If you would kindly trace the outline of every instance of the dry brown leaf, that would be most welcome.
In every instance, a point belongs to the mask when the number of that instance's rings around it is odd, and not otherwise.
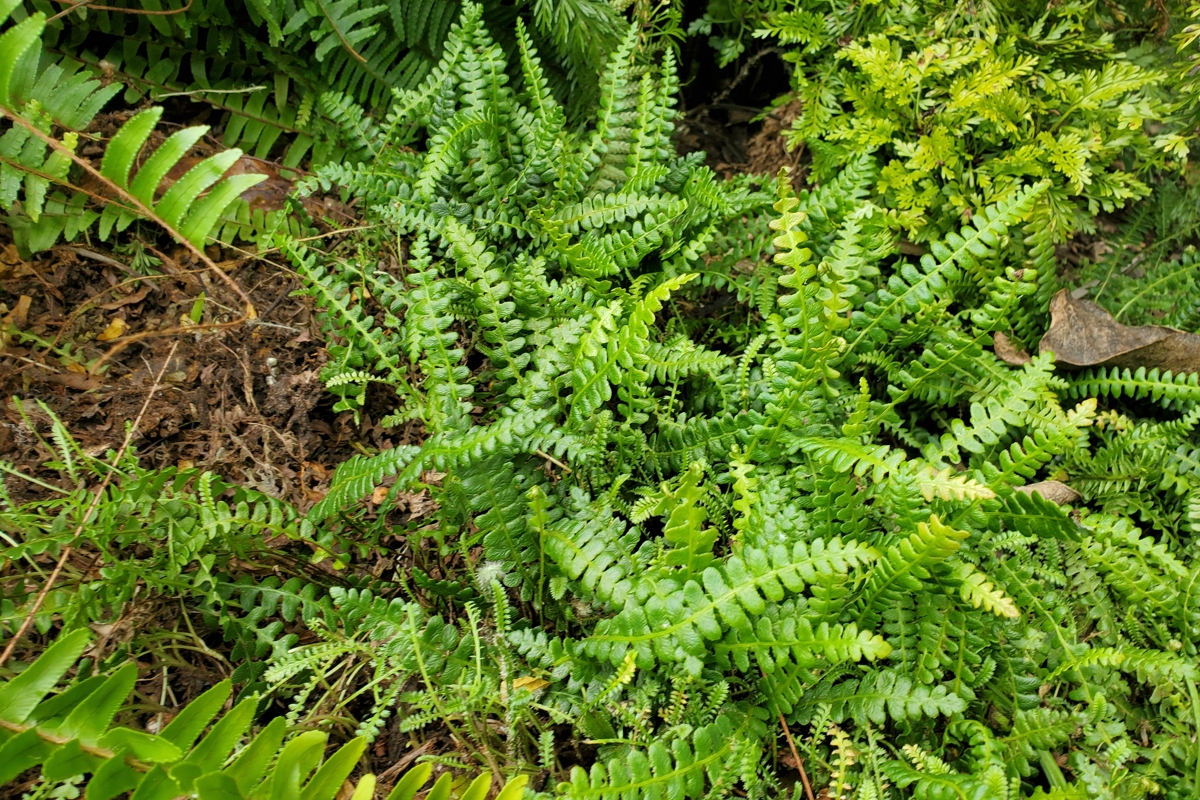
[[[1031,362],[1031,358],[1027,352],[1015,345],[1009,337],[1001,331],[993,332],[993,345],[996,356],[1006,363],[1015,366],[1021,366]]]
[[[1118,322],[1104,309],[1092,302],[1073,298],[1067,290],[1062,290],[1051,301],[1051,326],[1039,344],[1039,352],[1053,352],[1058,364],[1071,367],[1108,366],[1126,368],[1158,368],[1178,373],[1200,371],[1200,336],[1164,326],[1127,326]]]
[[[34,265],[21,260],[14,245],[9,244],[0,249],[0,279],[6,280],[27,277],[35,274]]]
[[[1064,483],[1054,480],[1048,480],[1037,483],[1019,487],[1015,490],[1028,494],[1037,493],[1045,499],[1058,505],[1070,505],[1081,499],[1082,495],[1078,492]]]
[[[338,791],[335,800],[350,800],[354,797],[357,784],[357,782],[350,779],[345,779]]]
[[[118,338],[124,334],[128,327],[126,322],[122,317],[118,317],[112,320],[104,331],[97,335],[96,340],[101,342],[108,341]]]
[[[374,490],[372,494],[371,502],[376,505],[381,505],[386,499],[390,490],[390,486],[377,486]]]
[[[20,329],[24,328],[27,323],[29,310],[31,306],[31,297],[26,295],[21,295],[12,311],[0,318],[0,323],[6,327],[10,326]],[[0,311],[3,311],[3,307],[0,307]]]
[[[124,296],[109,302],[97,305],[98,308],[106,310],[113,310],[139,302],[147,296],[152,288],[147,284],[137,291],[127,296]]]
[[[417,493],[406,493],[407,497],[407,504],[410,516],[410,521],[423,518],[439,508],[439,504],[433,500],[427,489]]]

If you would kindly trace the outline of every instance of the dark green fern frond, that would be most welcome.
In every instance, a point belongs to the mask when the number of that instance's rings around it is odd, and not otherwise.
[[[1147,398],[1165,408],[1176,410],[1188,410],[1200,399],[1200,372],[1174,374],[1155,368],[1102,368],[1091,368],[1080,375],[1069,379],[1068,390],[1069,396],[1076,397],[1094,396],[1119,398],[1124,397],[1139,400]]]

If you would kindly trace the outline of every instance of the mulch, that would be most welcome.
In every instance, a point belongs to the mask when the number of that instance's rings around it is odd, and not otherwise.
[[[149,402],[133,442],[143,467],[198,466],[306,509],[322,496],[334,467],[354,452],[352,442],[374,447],[385,446],[385,433],[366,418],[357,426],[349,412],[335,414],[319,377],[326,356],[305,299],[293,295],[298,280],[283,265],[270,260],[228,259],[222,265],[259,309],[259,319],[232,328],[155,336],[155,331],[187,325],[196,309],[204,323],[237,319],[240,299],[221,282],[192,262],[185,250],[144,252],[160,262],[149,269],[144,261],[135,269],[130,255],[81,244],[61,246],[23,262],[12,245],[0,246],[0,319],[14,325],[0,351],[0,458],[44,479],[42,464],[51,459],[49,411],[58,416],[86,452],[99,457],[118,447],[161,373],[162,383]],[[15,501],[36,497],[36,486],[9,480]],[[126,344],[131,336],[153,334]]]

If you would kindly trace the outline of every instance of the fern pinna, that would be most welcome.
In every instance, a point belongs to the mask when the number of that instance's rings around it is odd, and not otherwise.
[[[64,17],[53,0],[22,0],[13,4],[25,15],[41,13],[52,20],[47,32],[47,54],[63,71],[93,78],[109,77],[121,82],[128,103],[184,92],[222,119],[221,135],[224,146],[241,148],[259,158],[274,158],[288,168],[343,160],[364,144],[354,133],[365,111],[385,109],[395,90],[411,89],[425,79],[441,57],[450,27],[462,11],[458,0],[385,0],[366,4],[355,0],[194,0],[161,8],[151,3],[111,4]],[[516,3],[489,2],[488,15],[507,20],[516,12],[531,22],[532,34],[554,54],[553,82],[560,95],[594,99],[597,68],[622,31],[618,10],[601,0],[572,0],[551,4],[522,0]]]
[[[52,247],[60,237],[71,240],[98,224],[98,238],[108,239],[114,229],[124,231],[133,221],[146,215],[169,228],[177,238],[201,247],[226,210],[242,192],[265,179],[265,174],[223,175],[243,154],[240,149],[229,149],[198,162],[155,199],[162,180],[209,130],[207,126],[188,127],[171,135],[134,171],[132,167],[163,113],[160,107],[145,109],[126,122],[107,144],[99,172],[93,176],[112,190],[101,210],[89,207],[89,195],[69,182],[80,172],[73,155],[92,120],[120,89],[119,84],[103,85],[86,71],[43,63],[46,14],[40,10],[7,27],[0,35],[0,116],[8,123],[0,136],[0,207],[13,232],[13,241],[24,256]],[[0,23],[6,23],[20,5],[20,0],[5,0],[0,3]]]
[[[788,178],[723,181],[670,146],[675,78],[669,54],[660,70],[641,65],[630,37],[611,57],[594,123],[576,129],[553,98],[528,38],[519,31],[520,84],[516,86],[476,7],[468,5],[428,83],[399,97],[385,122],[366,133],[379,147],[371,162],[320,169],[310,187],[344,186],[402,241],[388,270],[349,251],[324,254],[285,240],[337,345],[326,378],[350,408],[365,409],[369,384],[386,383],[400,399],[392,421],[419,420],[426,442],[346,463],[310,520],[323,526],[378,486],[432,492],[439,506],[413,538],[433,540],[428,567],[446,576],[468,564],[474,577],[424,597],[441,606],[471,595],[470,626],[489,614],[495,633],[478,641],[502,697],[525,698],[512,676],[536,675],[536,711],[476,703],[477,712],[522,721],[508,757],[533,768],[554,723],[601,743],[591,774],[575,772],[558,789],[569,796],[766,794],[780,785],[768,768],[783,717],[821,780],[837,773],[837,797],[1024,797],[1041,785],[1057,797],[1089,796],[1099,786],[1187,795],[1199,762],[1186,709],[1195,681],[1187,593],[1196,571],[1180,558],[1196,524],[1192,378],[1157,373],[1061,375],[1048,355],[1011,367],[991,351],[995,332],[1031,345],[1044,328],[1055,253],[1029,220],[1052,185],[1024,183],[913,258],[898,253],[896,218],[865,200],[876,173],[862,160],[825,185],[794,193]],[[1091,510],[1073,513],[1023,489],[1047,477],[1074,481]],[[395,696],[411,727],[428,724],[428,678],[421,693]],[[1178,423],[1137,423],[1141,398],[1168,401]],[[1131,712],[1146,720],[1146,737],[1132,735],[1123,720]],[[1138,502],[1120,496],[1135,462]],[[718,725],[720,743],[695,737]],[[421,646],[396,634],[402,652]]]
[[[369,800],[376,796],[376,778],[371,773],[348,782],[367,743],[361,738],[350,741],[325,757],[326,734],[318,731],[293,732],[280,716],[252,735],[247,732],[256,712],[257,698],[247,697],[226,711],[232,687],[226,680],[203,693],[154,734],[113,723],[137,679],[137,665],[129,663],[107,676],[78,674],[70,687],[52,693],[90,642],[87,632],[79,630],[62,637],[16,678],[0,686],[0,752],[6,756],[0,771],[0,784],[6,784],[26,769],[39,767],[45,780],[72,786],[87,774],[86,797],[104,800],[128,794],[134,797],[194,797],[203,800],[298,797],[325,800],[346,796],[356,800]],[[411,800],[429,779],[432,765],[424,764],[399,777],[386,800]],[[465,800],[483,800],[491,789],[491,775],[481,775],[459,796]],[[444,800],[451,795],[450,774],[443,774],[428,791],[428,797]],[[520,777],[502,788],[498,797],[513,800],[521,796],[526,780]]]

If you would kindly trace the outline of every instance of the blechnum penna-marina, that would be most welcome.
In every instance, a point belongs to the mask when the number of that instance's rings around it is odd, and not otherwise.
[[[935,796],[943,785],[969,796],[1021,796],[1049,768],[1043,756],[1069,745],[1074,784],[1190,785],[1194,750],[1177,738],[1193,728],[1185,700],[1194,677],[1183,549],[1192,532],[1195,376],[1058,373],[1048,355],[1014,369],[990,351],[994,331],[1030,348],[1043,333],[1057,278],[1048,230],[1025,223],[1047,183],[1032,183],[929,246],[919,259],[898,255],[893,219],[865,198],[877,174],[865,156],[824,185],[794,194],[787,179],[717,181],[695,156],[676,157],[670,141],[676,86],[669,52],[660,71],[631,59],[632,38],[612,56],[595,122],[583,131],[565,125],[526,39],[521,41],[521,84],[511,85],[498,50],[470,10],[425,89],[403,96],[376,137],[373,163],[323,170],[314,185],[347,187],[393,234],[413,239],[400,271],[293,247],[340,348],[326,375],[347,409],[362,406],[368,382],[386,383],[398,398],[395,420],[417,419],[430,434],[424,444],[346,463],[311,519],[319,525],[394,474],[394,493],[417,487],[427,471],[447,474],[433,490],[440,506],[428,530],[445,558],[475,565],[454,589],[475,595],[501,672],[550,681],[519,719],[518,756],[536,765],[539,738],[563,721],[602,745],[597,768],[571,779],[574,794],[676,785],[688,797],[732,785],[766,793],[780,714],[860,797],[903,786]],[[1093,476],[1075,513],[1017,488],[1059,474]],[[1143,532],[1114,488],[1121,462],[1139,463]],[[1169,408],[1170,419],[1146,422],[1099,406],[1118,396]],[[1123,721],[1133,703],[1155,733],[1149,741],[1131,737]],[[405,605],[402,624],[424,624],[422,611]],[[732,295],[719,313],[704,313],[713,298]]]
[[[994,355],[994,335],[1035,350],[1058,286],[1053,231],[1032,213],[1053,184],[1028,181],[954,230],[901,254],[897,216],[868,199],[879,176],[876,160],[862,153],[826,183],[796,191],[788,174],[718,180],[697,155],[678,156],[671,140],[678,86],[672,53],[648,65],[632,32],[612,55],[588,126],[568,122],[519,23],[515,71],[483,25],[481,7],[468,4],[425,83],[397,96],[386,118],[359,126],[367,162],[321,167],[305,187],[353,195],[372,228],[327,251],[281,233],[276,240],[302,278],[331,345],[323,377],[342,409],[365,414],[385,396],[392,409],[383,424],[419,428],[421,443],[353,457],[336,470],[330,492],[305,515],[282,515],[277,524],[347,563],[387,535],[413,566],[394,580],[305,590],[294,584],[251,587],[218,573],[210,603],[259,668],[245,672],[256,688],[288,699],[288,723],[351,718],[361,740],[445,725],[459,748],[452,763],[497,776],[534,775],[539,792],[577,798],[803,797],[776,768],[791,741],[825,798],[1189,797],[1198,790],[1193,539],[1200,522],[1197,376],[1142,370],[1060,371],[1047,353],[1015,367]],[[1070,509],[1021,488],[1065,478],[1083,497]],[[406,525],[388,512],[415,492],[427,492],[437,508]],[[279,610],[314,634],[302,645],[263,623]],[[221,500],[200,496],[201,524],[219,525]],[[352,698],[322,676],[356,675]]]

